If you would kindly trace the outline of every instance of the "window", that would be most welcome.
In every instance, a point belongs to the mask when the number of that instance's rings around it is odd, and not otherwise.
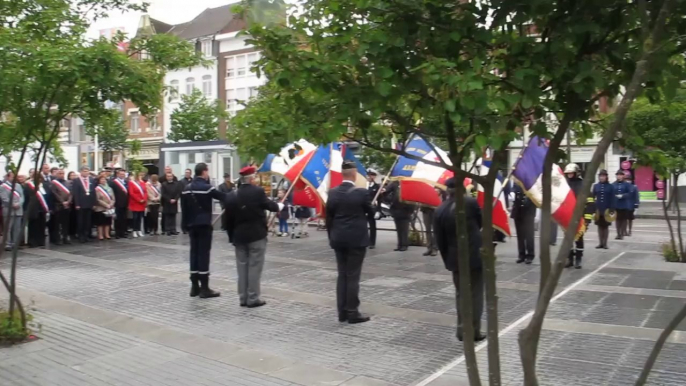
[[[186,79],[186,94],[191,95],[195,87],[194,83],[195,79],[191,77]]]
[[[240,101],[245,101],[247,98],[247,89],[245,88],[240,88],[236,89],[236,99]]]
[[[202,79],[202,88],[203,94],[207,97],[213,96],[212,95],[212,77],[209,75],[205,75]]]
[[[241,55],[236,57],[236,76],[238,77],[245,76],[246,72],[246,61],[247,59],[245,55]]]
[[[236,99],[235,101],[236,95],[235,90],[227,90],[226,99],[227,97],[227,110],[232,113],[236,111],[236,105],[237,107]]]
[[[177,100],[179,95],[179,81],[177,80],[172,80],[170,83],[170,89],[171,87],[170,94],[170,99],[173,100]]]
[[[226,76],[227,78],[231,78],[235,76],[235,57],[230,57],[226,59],[226,63],[227,71]]]
[[[139,113],[137,112],[131,112],[130,115],[130,132],[133,133],[138,133],[140,132],[139,121]]]
[[[249,98],[253,98],[257,97],[259,93],[258,91],[258,87],[250,87],[249,90]]]
[[[201,51],[203,55],[203,56],[207,57],[212,56],[213,52],[213,41],[211,40],[205,40],[201,41]]]
[[[157,115],[152,117],[148,117],[149,131],[154,132],[160,131],[159,130]]]
[[[249,70],[251,76],[256,76],[256,74],[255,72],[251,72],[250,70],[254,65],[254,64],[258,59],[259,58],[258,53],[250,53],[252,54],[248,54],[247,58],[248,62],[248,72]]]

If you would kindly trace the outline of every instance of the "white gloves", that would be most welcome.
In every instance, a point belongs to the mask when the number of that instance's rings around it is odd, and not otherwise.
[[[279,211],[283,210],[283,209],[285,205],[282,203],[277,203],[279,210]]]
[[[623,194],[616,194],[616,198],[621,199],[623,198]]]
[[[377,211],[376,213],[375,211],[374,218],[376,220],[382,219],[381,218],[381,213]]]

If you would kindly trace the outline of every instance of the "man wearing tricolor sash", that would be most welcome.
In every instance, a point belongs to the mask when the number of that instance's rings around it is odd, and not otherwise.
[[[64,170],[59,168],[56,172],[50,184],[50,189],[53,195],[54,211],[52,218],[54,236],[55,240],[54,243],[58,245],[63,244],[70,244],[69,236],[70,218],[70,212],[72,204],[72,196],[67,183],[64,177]]]
[[[15,174],[9,171],[6,178],[0,186],[0,199],[2,203],[3,220],[9,219],[8,225],[5,231],[7,239],[6,250],[12,250],[15,244],[20,242],[22,233],[22,224],[24,197],[23,187],[17,182],[12,186],[13,181],[15,181]]]
[[[80,242],[85,243],[91,238],[92,210],[95,201],[94,196],[94,183],[90,175],[90,171],[89,167],[85,165],[81,167],[80,176],[73,180],[72,189],[72,193],[74,200],[74,206],[77,212],[76,216],[77,220],[77,234]]]
[[[126,178],[126,171],[121,168],[117,170],[116,175],[109,184],[114,193],[115,199],[115,208],[116,216],[114,221],[115,233],[115,237],[119,239],[127,237],[127,215],[129,198],[128,185]]]
[[[50,206],[48,200],[49,188],[48,183],[43,178],[43,173],[34,176],[34,180],[30,180],[26,182],[26,196],[29,201],[28,210],[28,243],[29,247],[34,248],[45,246],[45,237],[46,223],[50,216]]]

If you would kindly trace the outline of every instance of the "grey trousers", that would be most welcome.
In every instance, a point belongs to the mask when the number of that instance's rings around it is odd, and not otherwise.
[[[480,332],[481,322],[481,317],[483,312],[484,294],[483,270],[472,270],[470,273],[470,280],[472,296],[472,302],[473,324],[475,332],[476,333]],[[457,323],[457,336],[461,337],[463,333],[463,322],[460,313],[460,286],[459,273],[456,271],[452,273],[456,293]]]
[[[426,232],[427,244],[427,251],[437,251],[438,249],[436,244],[436,240],[433,233],[433,226],[435,211],[431,210],[432,211],[426,211],[422,212],[423,220]]]
[[[551,229],[550,236],[550,245],[555,245],[557,241],[558,225],[555,221],[551,220],[550,225]]]
[[[9,236],[6,244],[6,248],[11,248],[22,240],[22,234],[21,230],[22,221],[22,217],[18,216],[11,216],[8,224],[8,228],[5,233]],[[3,216],[3,221],[5,221],[7,217]]]
[[[260,286],[261,276],[264,264],[267,243],[267,239],[266,238],[247,244],[235,244],[236,262],[238,277],[238,289],[239,299],[241,304],[250,305],[256,303],[260,300]]]

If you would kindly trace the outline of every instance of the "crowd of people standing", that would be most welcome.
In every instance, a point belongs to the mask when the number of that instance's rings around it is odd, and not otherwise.
[[[122,168],[105,168],[97,174],[92,173],[89,167],[82,166],[78,173],[45,164],[37,173],[31,170],[27,176],[9,171],[1,182],[0,189],[1,224],[6,224],[5,229],[0,228],[7,236],[6,249],[10,250],[17,244],[33,248],[46,246],[46,240],[52,245],[69,244],[76,241],[84,243],[94,240],[108,240],[112,238],[142,237],[148,234],[160,234],[175,235],[179,233],[176,226],[182,191],[191,182],[191,170],[187,170],[180,180],[167,167],[161,181],[158,175],[144,172],[128,172]],[[182,232],[187,233],[182,220]]]

